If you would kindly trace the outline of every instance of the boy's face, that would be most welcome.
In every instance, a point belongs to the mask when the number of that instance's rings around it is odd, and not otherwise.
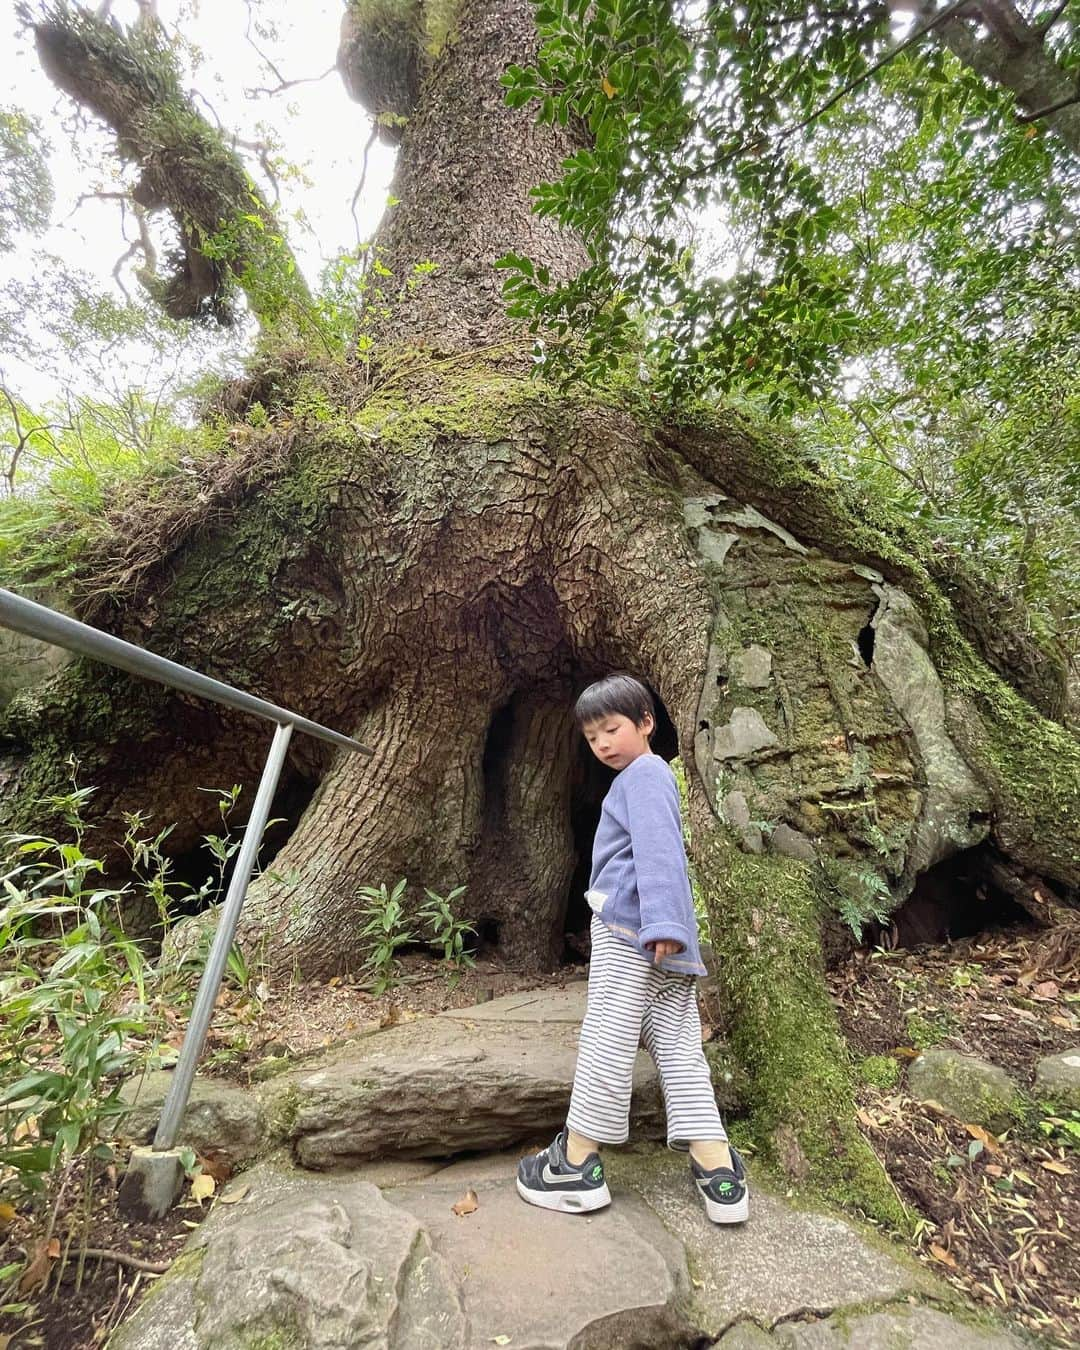
[[[609,714],[584,724],[582,730],[593,754],[610,768],[621,770],[642,754],[651,753],[648,737],[655,725],[653,717],[647,713],[641,723],[637,724],[630,718],[622,714]]]

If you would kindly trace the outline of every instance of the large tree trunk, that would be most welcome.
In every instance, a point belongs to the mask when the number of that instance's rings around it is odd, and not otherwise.
[[[130,637],[351,733],[376,749],[370,760],[295,744],[293,773],[319,786],[269,873],[252,888],[240,935],[278,968],[322,975],[360,962],[356,887],[408,877],[416,890],[466,885],[465,909],[513,958],[544,968],[560,956],[570,890],[602,784],[581,752],[568,710],[584,681],[617,667],[638,671],[658,692],[687,771],[693,864],[709,908],[732,1044],[748,1072],[748,1103],[765,1144],[796,1176],[808,1168],[835,1195],[896,1220],[896,1200],[852,1123],[850,1071],[823,980],[822,936],[840,908],[857,916],[906,898],[932,867],[962,849],[983,849],[1064,886],[1078,884],[1077,742],[1045,714],[1060,705],[1056,671],[963,574],[942,575],[926,541],[836,489],[779,430],[699,411],[692,426],[654,426],[634,389],[569,397],[529,378],[526,344],[506,324],[491,263],[507,249],[533,254],[561,275],[581,265],[580,247],[528,213],[527,189],[574,147],[571,137],[503,107],[496,79],[508,61],[526,59],[534,39],[526,0],[476,0],[437,61],[403,139],[395,208],[379,239],[387,296],[368,314],[379,343],[370,361],[340,364],[299,349],[266,358],[220,401],[236,429],[228,474],[208,471],[196,511],[181,501],[85,567],[79,582],[82,611]],[[104,823],[137,806],[183,822],[181,848],[211,825],[213,806],[196,788],[254,778],[266,731],[76,665],[17,703],[8,719],[10,803],[25,816],[74,747]],[[111,603],[90,603],[108,573]],[[363,40],[352,8],[348,52]],[[257,400],[269,425],[244,422]],[[438,269],[414,286],[418,262]]]

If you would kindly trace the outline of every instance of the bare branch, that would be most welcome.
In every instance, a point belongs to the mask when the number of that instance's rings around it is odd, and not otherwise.
[[[11,454],[3,475],[8,496],[14,496],[16,491],[15,480],[19,462],[33,437],[41,434],[55,449],[56,443],[52,431],[70,429],[63,423],[47,423],[24,429],[18,405],[14,397],[5,385],[0,384],[0,395],[6,401],[15,431],[16,441],[10,446]]]
[[[1021,125],[1031,123],[1072,105],[1080,102],[1080,92],[1076,92],[1070,96],[1063,98],[1057,102],[1046,107],[1032,112],[1017,116],[1016,121]]]
[[[125,204],[129,199],[129,193],[122,191],[110,191],[96,190],[80,194],[76,200],[70,212],[61,223],[67,223],[86,202],[92,200],[115,200]]]
[[[260,86],[244,89],[244,98],[253,99],[262,95],[273,96],[285,90],[304,84],[311,84],[320,82],[337,71],[337,65],[333,65],[317,77],[302,77],[290,80],[282,80],[276,87]]]
[[[1068,7],[1070,0],[1060,0],[1059,5],[1034,26],[1034,30],[1041,38],[1056,24]]]
[[[356,208],[366,182],[370,152],[378,136],[378,123],[373,119],[369,138],[365,144],[362,156],[361,175],[352,199],[350,208],[356,230],[357,242],[358,246],[363,242],[359,220],[356,213]]]

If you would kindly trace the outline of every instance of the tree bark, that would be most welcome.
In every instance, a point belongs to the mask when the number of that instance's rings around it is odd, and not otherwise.
[[[1055,688],[1022,639],[1000,645],[987,638],[974,587],[939,577],[931,547],[912,530],[838,491],[782,432],[721,413],[686,426],[656,426],[635,382],[574,397],[529,379],[526,343],[506,324],[491,263],[504,251],[526,252],[567,276],[583,261],[580,246],[528,213],[530,183],[553,173],[575,139],[504,108],[496,80],[506,62],[528,60],[533,39],[527,0],[472,1],[436,62],[403,138],[395,207],[378,238],[386,295],[366,294],[359,325],[379,340],[370,360],[338,362],[304,349],[273,353],[219,400],[236,433],[228,473],[207,469],[197,513],[182,499],[137,524],[118,505],[117,557],[90,561],[79,583],[88,596],[108,573],[110,604],[94,612],[114,630],[357,736],[377,751],[370,760],[294,746],[293,769],[320,785],[269,872],[252,888],[240,935],[277,970],[323,976],[361,962],[357,887],[408,878],[414,891],[467,886],[462,909],[520,963],[544,968],[559,956],[579,848],[570,822],[596,806],[569,711],[583,683],[617,667],[637,671],[660,697],[686,770],[692,859],[723,973],[729,1038],[748,1075],[748,1103],[764,1147],[795,1175],[810,1174],[834,1196],[891,1222],[904,1221],[893,1192],[853,1124],[852,1071],[822,979],[824,927],[901,901],[936,863],[989,840],[1038,876],[1078,884],[1077,742],[1004,679],[1008,674],[1052,706]],[[161,823],[184,811],[188,840],[211,825],[213,805],[196,787],[253,779],[266,735],[164,696],[141,696],[135,682],[71,668],[16,705],[8,721],[10,798],[26,812],[72,746],[90,765],[103,823],[126,807],[153,807]],[[131,771],[141,739],[163,765]],[[255,400],[266,417],[244,421]]]

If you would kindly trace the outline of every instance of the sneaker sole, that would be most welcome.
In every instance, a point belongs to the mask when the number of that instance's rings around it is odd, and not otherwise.
[[[568,1213],[580,1213],[591,1212],[611,1204],[611,1195],[606,1183],[600,1187],[582,1192],[535,1191],[527,1188],[518,1177],[516,1183],[518,1192],[522,1199],[533,1205],[553,1211]]]
[[[705,1206],[707,1217],[713,1222],[719,1224],[737,1224],[747,1222],[749,1215],[749,1196],[746,1192],[739,1201],[728,1204],[723,1204],[713,1200],[698,1188],[700,1194]]]

